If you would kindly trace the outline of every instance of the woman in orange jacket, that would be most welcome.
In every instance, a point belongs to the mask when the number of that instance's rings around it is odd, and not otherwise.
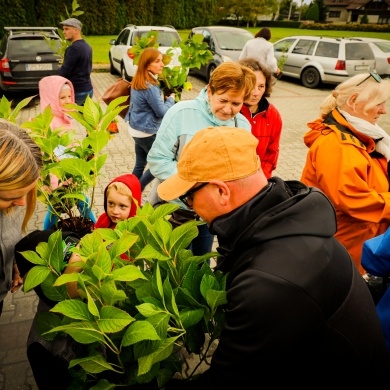
[[[379,116],[387,113],[385,105],[390,96],[390,80],[383,80],[375,73],[364,73],[355,76],[338,85],[332,93],[325,99],[320,108],[321,117],[308,125],[310,129],[304,136],[304,142],[309,148],[301,179],[305,184],[319,188],[329,197],[335,207],[338,227],[335,237],[344,245],[362,274],[366,273],[361,264],[362,244],[367,240],[385,232],[390,223],[390,200],[388,163],[390,159],[390,137],[377,123]]]

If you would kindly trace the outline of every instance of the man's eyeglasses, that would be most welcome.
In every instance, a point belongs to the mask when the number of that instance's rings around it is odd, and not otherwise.
[[[210,183],[206,182],[205,182],[200,185],[199,186],[188,191],[184,194],[181,196],[179,196],[179,198],[188,208],[192,208],[193,202],[193,194]]]
[[[356,85],[357,86],[361,85],[363,83],[371,77],[377,82],[380,83],[382,80],[380,76],[379,75],[379,74],[372,72],[371,73],[370,71],[369,76],[366,77],[366,78]]]

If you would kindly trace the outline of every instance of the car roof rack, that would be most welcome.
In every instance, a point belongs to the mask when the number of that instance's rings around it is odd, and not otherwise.
[[[35,33],[33,32],[49,31],[57,33],[58,29],[57,27],[4,27],[5,32],[6,31],[9,31],[11,36],[13,33],[14,32],[30,32]]]

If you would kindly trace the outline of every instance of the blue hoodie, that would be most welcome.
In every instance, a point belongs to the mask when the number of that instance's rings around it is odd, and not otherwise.
[[[177,172],[177,161],[181,151],[185,144],[188,143],[197,132],[209,126],[226,126],[242,128],[251,132],[251,126],[248,120],[240,113],[236,114],[237,124],[235,122],[234,118],[224,121],[217,118],[212,112],[208,101],[207,90],[206,86],[194,100],[188,100],[179,102],[169,109],[165,115],[158,130],[156,138],[148,154],[148,161],[151,173],[160,180],[164,180],[171,176]]]

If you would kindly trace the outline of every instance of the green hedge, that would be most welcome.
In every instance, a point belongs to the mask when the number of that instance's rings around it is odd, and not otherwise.
[[[76,16],[83,24],[83,35],[117,35],[126,24],[147,25],[172,25],[178,29],[189,29],[196,26],[220,24],[237,26],[237,21],[229,21],[223,19],[215,0],[83,0],[78,0],[79,8],[83,13]],[[55,26],[60,27],[59,23],[71,13],[73,0],[64,0],[57,2],[50,0],[2,0],[3,7],[7,12],[0,12],[0,38],[4,33],[4,26]],[[323,24],[293,21],[259,21],[258,26],[329,30],[346,30],[380,32],[390,32],[390,25],[368,24],[337,24],[327,23]],[[238,25],[244,27],[247,23],[241,20]]]
[[[344,24],[322,23],[308,23],[302,22],[299,28],[303,29],[316,30],[332,30],[355,31],[379,32],[390,32],[390,24],[370,24],[348,23]]]

